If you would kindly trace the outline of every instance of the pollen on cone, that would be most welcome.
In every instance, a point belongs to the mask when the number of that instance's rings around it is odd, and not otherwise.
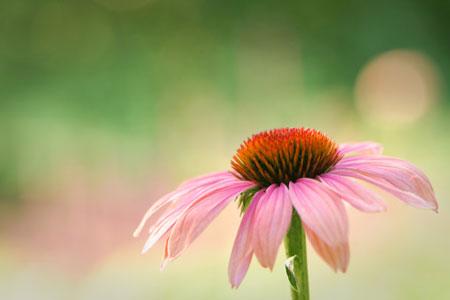
[[[275,129],[261,132],[244,141],[234,156],[231,163],[232,167],[243,179],[255,182],[262,186],[268,186],[275,183],[284,183],[286,184],[299,178],[306,177],[313,178],[327,171],[338,162],[341,157],[339,153],[337,144],[332,140],[321,132],[314,129],[306,128],[287,128]]]

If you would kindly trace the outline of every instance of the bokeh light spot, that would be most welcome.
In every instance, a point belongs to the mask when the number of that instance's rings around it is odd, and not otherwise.
[[[431,108],[438,98],[439,90],[439,75],[432,61],[425,55],[416,51],[404,50],[394,50],[382,54],[370,61],[363,69],[358,76],[355,88],[356,102],[358,108],[362,114],[370,120],[378,124],[387,126],[411,124],[425,115]]]

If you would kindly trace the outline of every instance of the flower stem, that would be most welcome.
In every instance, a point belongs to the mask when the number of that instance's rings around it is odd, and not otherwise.
[[[309,287],[308,280],[307,259],[306,246],[305,233],[300,218],[295,210],[292,215],[291,224],[288,232],[285,238],[284,243],[287,257],[289,258],[294,257],[293,262],[293,270],[292,274],[295,278],[296,288],[291,284],[291,294],[292,300],[309,300]]]

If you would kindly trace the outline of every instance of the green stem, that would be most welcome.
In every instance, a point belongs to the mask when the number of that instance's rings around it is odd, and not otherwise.
[[[294,211],[292,216],[290,228],[285,238],[284,243],[287,257],[289,258],[295,256],[293,263],[293,273],[297,286],[296,290],[291,284],[291,294],[292,300],[309,300],[309,286],[308,282],[307,259],[306,246],[305,233],[300,219],[296,211]]]

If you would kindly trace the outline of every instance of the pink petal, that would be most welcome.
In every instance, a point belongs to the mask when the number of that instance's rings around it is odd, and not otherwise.
[[[140,234],[146,223],[147,223],[150,218],[157,214],[157,212],[161,211],[163,207],[165,207],[171,204],[171,198],[175,192],[170,193],[165,195],[154,203],[147,211],[138,226],[135,230],[133,234],[134,237],[138,237]]]
[[[180,184],[179,188],[184,187],[197,187],[202,185],[206,185],[225,179],[237,179],[237,177],[232,174],[232,173],[228,171],[225,171],[221,172],[216,172],[196,177],[188,180]]]
[[[248,270],[253,254],[252,240],[253,234],[253,226],[255,213],[255,209],[258,204],[260,198],[263,194],[263,192],[259,191],[254,196],[242,219],[233,247],[229,263],[228,272],[229,280],[233,288],[237,288],[240,284],[245,276]]]
[[[422,208],[427,208],[437,210],[438,204],[433,189],[429,180],[423,172],[410,163],[396,158],[381,156],[361,156],[359,157],[345,158],[340,161],[331,172],[332,174],[341,175],[358,178],[373,184],[390,193],[411,206]]]
[[[255,236],[254,243],[254,248],[255,254],[262,266],[272,269],[275,262],[278,250],[282,241],[286,234],[289,227],[292,215],[292,206],[287,187],[283,184],[278,185],[272,184],[262,196],[256,209],[255,224],[254,232]]]
[[[347,157],[338,162],[337,166],[342,167],[350,167],[357,168],[364,167],[370,165],[392,169],[392,168],[399,169],[403,171],[408,173],[413,176],[419,176],[423,182],[431,188],[431,184],[426,175],[419,169],[412,164],[404,160],[392,157],[380,155],[376,156],[360,155],[362,156]]]
[[[170,209],[158,219],[158,221],[149,229],[149,236],[142,252],[146,252],[171,229],[177,221],[179,219],[194,205],[225,189],[226,190],[235,188],[238,190],[243,191],[253,186],[253,183],[246,181],[242,181],[234,177],[232,178],[223,179],[216,182],[212,181],[206,184],[204,183],[201,185],[194,188],[193,186],[181,188],[175,191],[176,201]]]
[[[340,197],[354,207],[362,211],[367,212],[377,212],[386,210],[386,206],[381,198],[377,194],[358,183],[353,180],[343,176],[339,176],[328,173],[329,174],[324,174],[318,177],[319,180],[336,193],[340,195]]]
[[[351,153],[356,155],[367,154],[381,154],[383,150],[383,148],[380,144],[372,142],[362,142],[360,143],[356,143],[340,144],[339,148],[339,152],[344,155],[349,154]]]
[[[311,244],[316,252],[323,258],[328,265],[336,271],[346,272],[349,262],[350,254],[348,241],[337,245],[331,246],[326,243],[319,238],[314,232],[306,226],[304,226],[305,231]]]
[[[302,178],[293,183],[291,182],[289,186],[289,192],[292,203],[299,214],[303,223],[305,224],[330,246],[336,246],[346,242],[348,238],[348,220],[344,205],[337,194],[333,192],[323,184],[316,180],[306,178]]]
[[[239,194],[250,187],[247,182],[241,182],[240,184],[236,184],[219,190],[207,196],[197,200],[187,208],[180,218],[177,219],[175,224],[171,230],[170,236],[168,241],[167,254],[167,259],[172,260],[181,254],[203,231],[211,222],[225,207],[225,206]]]
[[[147,222],[154,216],[160,212],[163,208],[168,206],[179,201],[183,196],[196,190],[208,187],[217,182],[227,180],[225,179],[237,180],[237,178],[229,172],[219,172],[206,175],[187,181],[183,183],[174,191],[164,196],[154,203],[146,213],[135,231],[134,230],[133,236],[135,237],[139,236],[140,233]]]
[[[176,222],[190,207],[196,203],[221,190],[221,189],[230,187],[234,185],[249,185],[248,183],[240,181],[230,182],[229,180],[213,183],[208,186],[203,186],[196,189],[187,189],[187,193],[182,193],[182,197],[169,209],[167,213],[163,214],[158,220],[155,225],[152,226],[149,231],[149,237],[143,248],[143,253],[147,251],[164,235],[171,229]],[[182,188],[180,194],[185,190]]]

